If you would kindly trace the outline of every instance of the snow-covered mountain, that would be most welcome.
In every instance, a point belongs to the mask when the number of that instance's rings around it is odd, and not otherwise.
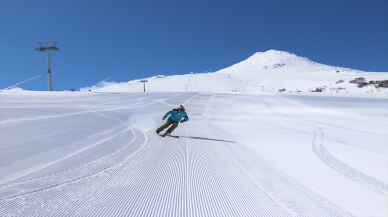
[[[373,85],[368,85],[360,89],[356,84],[348,82],[358,77],[364,77],[366,82],[377,80],[388,80],[388,73],[365,72],[351,69],[326,65],[315,62],[307,58],[302,57],[283,51],[273,50],[269,50],[264,52],[257,52],[245,60],[231,66],[212,73],[193,73],[182,75],[165,76],[161,75],[148,78],[147,90],[151,92],[178,91],[221,92],[262,93],[284,92],[289,93],[297,93],[310,92],[318,88],[327,94],[367,94],[388,95],[387,89],[377,88]],[[103,91],[110,92],[136,92],[143,91],[143,85],[137,80],[133,80],[123,83],[109,83],[105,82],[89,88],[84,88],[83,90]]]

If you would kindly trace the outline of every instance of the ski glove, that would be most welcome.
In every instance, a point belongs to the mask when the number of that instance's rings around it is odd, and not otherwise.
[[[186,122],[190,119],[186,116],[185,116],[181,122],[180,120],[181,123]]]

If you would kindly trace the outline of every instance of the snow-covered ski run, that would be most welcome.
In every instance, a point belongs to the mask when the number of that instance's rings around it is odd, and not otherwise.
[[[58,93],[10,92],[0,94],[0,216],[18,217],[23,216],[114,216],[219,217],[223,216],[296,217],[388,217],[388,103],[386,99],[310,96],[216,94],[194,93]],[[184,104],[190,117],[190,121],[181,125],[173,134],[179,138],[158,136],[155,131],[164,113],[178,104]]]

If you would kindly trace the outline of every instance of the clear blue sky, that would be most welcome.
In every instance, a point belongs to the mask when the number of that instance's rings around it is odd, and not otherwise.
[[[134,1],[128,0],[60,1],[48,0],[2,1],[0,9],[0,88],[4,87],[46,71],[46,58],[33,50],[37,41],[56,40],[61,50],[54,58],[54,89],[63,89],[76,88],[91,85],[105,78],[115,81],[124,81],[159,74],[171,74],[212,71],[225,67],[240,61],[257,51],[276,49],[290,51],[322,63],[373,71],[388,71],[388,2],[381,0],[319,0],[265,1],[255,0],[249,1],[237,0],[233,1],[205,0],[175,0]],[[46,89],[46,79],[41,79],[22,86],[31,89]]]

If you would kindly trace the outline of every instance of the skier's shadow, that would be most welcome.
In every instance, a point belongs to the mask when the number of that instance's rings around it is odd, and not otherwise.
[[[178,138],[182,138],[195,139],[200,140],[215,141],[221,142],[232,143],[236,143],[235,141],[229,140],[218,139],[212,138],[201,137],[195,136],[184,136],[172,135],[168,135],[169,137]]]

